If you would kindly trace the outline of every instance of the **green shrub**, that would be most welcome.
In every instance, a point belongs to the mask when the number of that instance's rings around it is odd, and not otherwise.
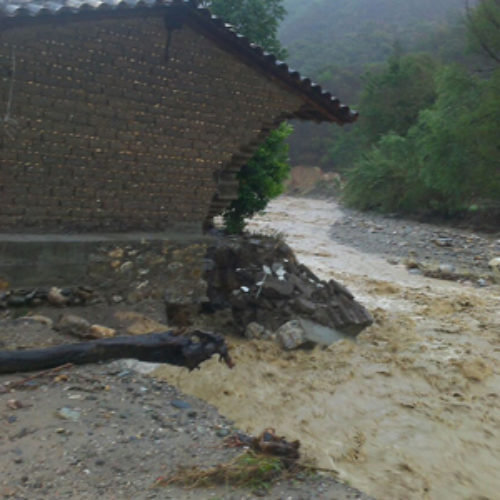
[[[288,146],[284,140],[291,134],[293,128],[284,122],[279,128],[272,132],[264,143],[252,158],[241,170],[238,175],[239,183],[238,199],[234,200],[224,215],[226,229],[231,233],[237,233],[242,231],[245,225],[244,219],[259,211],[263,210],[271,199],[282,193],[284,188],[283,183],[290,173],[290,165],[288,155]]]

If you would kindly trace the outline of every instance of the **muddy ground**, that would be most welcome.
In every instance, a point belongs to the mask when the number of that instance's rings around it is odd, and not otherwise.
[[[0,377],[0,498],[23,499],[126,499],[247,500],[263,497],[278,499],[369,499],[355,490],[309,470],[289,475],[269,489],[258,482],[250,487],[239,488],[229,485],[206,488],[188,488],[174,485],[156,486],[159,478],[169,479],[181,470],[190,470],[194,467],[208,468],[229,462],[245,451],[228,445],[228,441],[239,432],[234,423],[221,415],[216,408],[200,399],[182,393],[172,385],[139,372],[156,365],[124,360],[105,364],[66,368],[42,374],[6,375]],[[44,307],[36,309],[36,316],[0,319],[0,339],[4,349],[25,349],[76,342],[75,338],[55,331],[52,327],[61,313],[61,309]],[[71,313],[115,328],[127,334],[141,334],[151,330],[165,330],[166,326],[158,321],[162,319],[164,304],[158,301],[137,303],[133,310],[124,306],[109,307],[102,304],[85,307],[64,308],[64,313]],[[178,377],[190,376],[187,369],[178,369]],[[220,370],[229,371],[225,365],[217,364]],[[278,427],[279,421],[267,423]]]
[[[274,426],[279,434],[302,441],[304,456],[332,472],[332,476],[378,499],[496,499],[500,490],[500,286],[490,284],[486,260],[499,254],[498,235],[451,234],[443,227],[342,212],[334,202],[286,197],[276,200],[265,214],[252,220],[251,231],[280,233],[296,252],[299,259],[324,279],[334,278],[344,283],[373,314],[376,322],[353,342],[342,341],[326,349],[284,352],[272,341],[230,339],[236,368],[230,371],[213,360],[193,375],[180,368],[131,364],[125,361],[70,369],[34,380],[0,396],[0,495],[6,498],[117,498],[228,499],[257,498],[253,492],[228,486],[215,490],[187,490],[177,487],[150,489],[158,476],[167,476],[178,467],[224,462],[240,451],[224,447],[224,439],[237,428],[255,434]],[[136,333],[164,322],[164,305],[153,301],[137,304],[135,308],[94,306],[74,310],[91,321]],[[266,495],[273,499],[322,499],[368,498],[327,478],[296,478],[282,482]],[[64,339],[42,319],[9,319],[1,322],[3,348],[28,347],[60,343]],[[431,279],[406,268],[403,259],[414,257],[474,270],[460,282]],[[43,317],[56,319],[61,310],[36,310]],[[462,243],[470,238],[471,252],[460,252]],[[19,376],[2,376],[0,383],[23,379]],[[153,372],[153,378],[137,372]]]

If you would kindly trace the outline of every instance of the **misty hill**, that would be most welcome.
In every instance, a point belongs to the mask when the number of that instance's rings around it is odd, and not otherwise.
[[[347,104],[357,108],[363,83],[363,75],[369,65],[384,63],[394,53],[426,52],[444,62],[454,61],[467,63],[465,26],[463,22],[466,0],[284,0],[288,15],[281,25],[279,35],[281,43],[287,48],[289,55],[287,62],[331,91]],[[325,156],[332,143],[343,131],[332,130],[332,127],[309,124],[295,124],[296,130],[290,141],[292,164],[321,164],[328,168],[330,161],[325,162]]]
[[[384,61],[392,52],[396,42],[400,43],[403,50],[407,50],[421,43],[441,26],[455,23],[465,8],[465,0],[285,0],[284,4],[288,14],[280,29],[280,40],[289,52],[289,62],[294,66],[299,67],[304,74],[316,77],[321,68],[333,64],[341,68],[358,68],[367,63]]]

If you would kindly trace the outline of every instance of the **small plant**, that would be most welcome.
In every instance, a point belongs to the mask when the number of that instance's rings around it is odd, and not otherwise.
[[[172,476],[167,478],[160,478],[156,481],[155,486],[166,486],[172,484],[180,484],[190,488],[215,486],[218,485],[229,485],[237,487],[247,487],[253,490],[262,489],[267,490],[285,471],[285,466],[281,458],[261,454],[257,454],[251,451],[247,451],[229,462],[205,469],[198,467],[182,469]]]

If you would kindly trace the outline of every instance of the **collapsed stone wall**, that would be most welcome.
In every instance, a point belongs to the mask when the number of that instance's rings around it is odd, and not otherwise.
[[[210,266],[206,274],[208,303],[212,311],[228,309],[232,311],[236,328],[243,333],[249,324],[255,322],[271,330],[275,330],[291,320],[304,319],[348,335],[355,335],[372,323],[371,315],[353,296],[344,286],[333,280],[327,282],[318,278],[309,268],[298,262],[293,252],[287,244],[274,238],[261,236],[246,236],[232,239],[228,238],[219,240],[216,245],[210,247],[208,251]]]
[[[0,276],[0,309],[35,306],[49,303],[59,307],[97,303],[113,305],[124,304],[133,305],[144,301],[163,302],[165,322],[172,327],[191,327],[214,329],[219,332],[245,334],[249,326],[257,324],[265,330],[276,331],[291,321],[301,321],[301,327],[309,331],[309,338],[317,339],[318,335],[332,338],[339,334],[354,336],[373,322],[370,313],[338,282],[321,280],[305,266],[297,261],[291,249],[283,242],[274,238],[262,236],[227,237],[218,235],[184,243],[173,240],[148,240],[125,242],[97,242],[89,252],[85,279],[81,282],[69,282],[67,287],[53,287],[51,282],[41,283],[35,288],[11,289],[5,279]],[[329,331],[320,331],[325,326]]]
[[[0,31],[0,110],[10,109],[11,124],[3,123],[0,129],[0,230],[6,232],[159,230],[178,225],[200,226],[213,213],[213,198],[218,197],[222,202],[216,212],[235,194],[235,171],[227,171],[230,165],[242,166],[236,159],[254,148],[258,139],[301,106],[301,100],[186,25],[173,33],[168,63],[165,59],[166,32],[163,17],[166,10],[139,14],[101,14],[38,20],[25,25]]]

